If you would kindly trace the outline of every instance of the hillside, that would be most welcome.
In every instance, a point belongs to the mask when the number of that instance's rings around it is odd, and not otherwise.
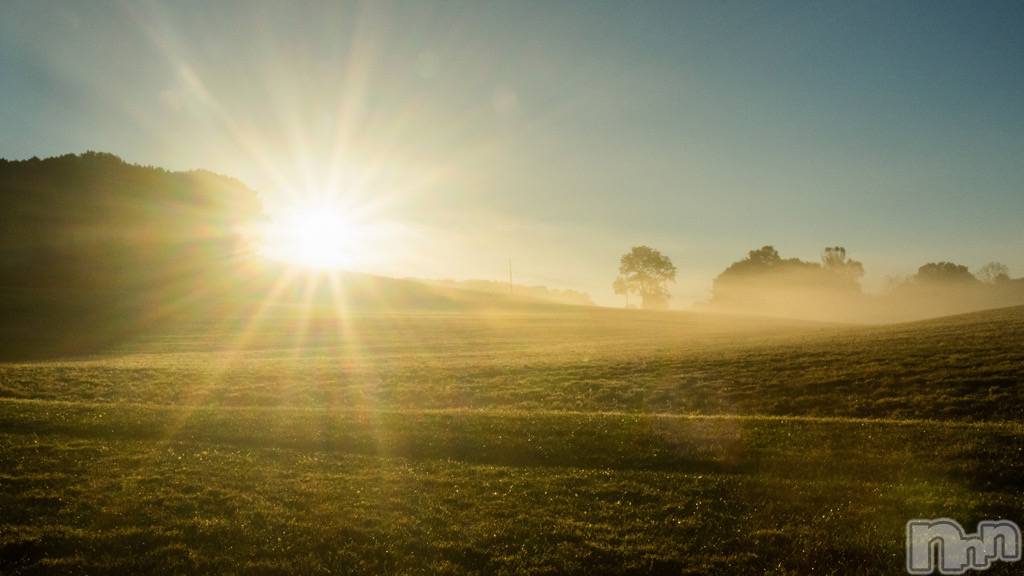
[[[345,272],[315,273],[248,257],[221,203],[202,198],[225,187],[249,197],[231,181],[130,166],[104,155],[55,159],[76,169],[37,186],[55,216],[29,202],[31,188],[4,188],[8,205],[29,215],[5,231],[4,312],[0,325],[0,572],[14,574],[218,573],[223,574],[350,573],[827,574],[902,574],[906,519],[952,517],[971,525],[981,518],[1024,518],[1024,306],[903,323],[871,326],[688,312],[626,310],[557,304],[533,298]],[[134,193],[175,208],[135,213]],[[211,224],[199,232],[188,224],[199,213]],[[59,205],[67,190],[83,190],[83,198]],[[987,574],[1011,574],[1016,566],[1003,563]],[[114,226],[113,213],[132,226]]]
[[[13,397],[82,400],[105,398],[141,403],[208,403],[343,407],[361,404],[370,393],[375,407],[394,409],[536,409],[590,411],[989,420],[1022,420],[1024,363],[1024,306],[886,327],[857,327],[672,312],[636,312],[595,308],[533,305],[516,310],[439,308],[417,312],[343,312],[339,315],[265,314],[245,320],[211,322],[140,337],[87,361],[94,367],[113,362],[102,381],[89,378],[73,359],[43,366],[10,367],[5,393]],[[133,381],[140,372],[160,386],[122,386],[123,377]],[[219,365],[222,357],[236,357],[243,372]],[[59,375],[52,386],[33,374]],[[219,392],[211,398],[203,391],[215,382]]]
[[[489,293],[479,290],[344,272],[318,275],[265,260],[254,253],[254,235],[265,218],[258,195],[237,180],[207,172],[177,172],[126,163],[112,154],[92,153],[19,161],[0,160],[0,338],[6,342],[0,355],[9,358],[46,357],[101,351],[134,338],[197,322],[232,322],[256,312],[273,315],[306,314],[330,318],[342,307],[347,311],[376,312],[442,310],[522,309],[545,305],[535,298]]]
[[[248,248],[243,237],[244,230],[262,217],[258,195],[236,180],[206,172],[170,172],[156,168],[131,165],[111,154],[91,153],[21,161],[0,161],[0,333],[9,344],[4,352],[91,349],[172,318],[178,311],[231,292]]]
[[[1015,308],[884,327],[857,327],[696,314],[549,306],[518,310],[448,309],[351,313],[324,330],[292,314],[197,326],[147,336],[95,356],[0,366],[0,571],[7,573],[318,573],[620,573],[665,574],[829,573],[841,564],[846,574],[903,574],[904,522],[914,517],[1019,518],[1024,511],[1020,452],[1024,447],[1024,308]],[[1003,564],[989,573],[1010,575],[1012,566]],[[400,295],[408,286],[383,282]]]

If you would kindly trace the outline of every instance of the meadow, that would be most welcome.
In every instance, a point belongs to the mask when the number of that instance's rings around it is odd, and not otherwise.
[[[226,322],[197,323],[149,335],[90,356],[5,361],[0,368],[0,571],[10,574],[199,573],[696,574],[904,574],[904,523],[911,518],[953,517],[969,528],[982,519],[1024,517],[1024,308],[1009,308],[906,324],[858,326],[669,312],[646,312],[563,306],[539,306],[504,310],[409,311],[303,317],[280,310],[254,325]],[[1005,564],[988,573],[1009,575],[1018,566]]]

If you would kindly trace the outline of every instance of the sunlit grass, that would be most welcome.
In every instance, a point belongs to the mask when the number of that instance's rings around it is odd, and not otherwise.
[[[902,574],[903,525],[907,518],[950,516],[965,522],[1024,514],[1021,485],[1023,310],[1011,309],[916,324],[869,328],[680,314],[533,306],[517,310],[399,311],[397,292],[380,300],[373,314],[352,308],[363,297],[338,274],[299,272],[279,279],[251,315],[235,323],[214,322],[150,336],[102,356],[0,365],[0,552],[3,572],[240,572],[469,573],[489,572],[788,573]]]

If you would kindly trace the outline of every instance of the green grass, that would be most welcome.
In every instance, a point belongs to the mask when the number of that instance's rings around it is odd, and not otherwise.
[[[1024,309],[1007,309],[919,323],[870,328],[680,314],[554,307],[515,313],[366,314],[347,317],[340,323],[271,319],[239,345],[238,326],[203,326],[138,340],[101,356],[0,365],[0,573],[400,573],[902,574],[904,523],[914,517],[953,516],[969,528],[984,518],[1024,519]],[[1016,565],[997,565],[989,574],[1012,574]]]

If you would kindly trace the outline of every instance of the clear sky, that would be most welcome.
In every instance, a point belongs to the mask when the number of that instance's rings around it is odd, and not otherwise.
[[[263,194],[273,209],[316,196],[336,197],[363,232],[356,268],[396,276],[504,279],[510,256],[517,281],[588,290],[600,303],[617,303],[610,288],[620,255],[633,245],[646,243],[670,255],[681,271],[674,302],[678,307],[706,298],[714,276],[749,249],[773,243],[784,255],[816,260],[822,246],[840,244],[866,265],[868,288],[879,287],[887,275],[907,274],[926,261],[953,260],[975,269],[991,259],[1006,263],[1015,277],[1024,271],[1024,2],[551,2],[237,2],[48,2],[5,0],[0,5],[0,157],[22,158],[92,150],[110,151],[130,161],[176,169],[206,168],[238,177]]]

